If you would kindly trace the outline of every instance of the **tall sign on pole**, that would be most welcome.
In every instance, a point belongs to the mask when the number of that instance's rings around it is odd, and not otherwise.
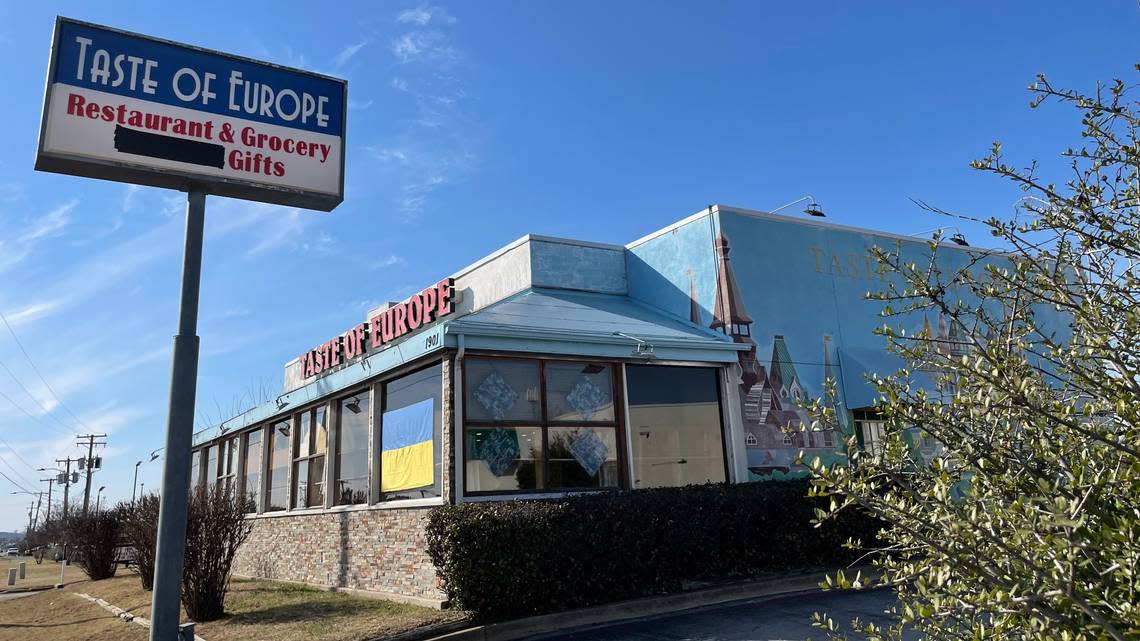
[[[206,195],[218,195],[331,212],[343,199],[344,153],[348,85],[343,80],[60,17],[56,21],[46,86],[36,166],[38,170],[187,191],[187,221],[178,326],[174,346],[152,607],[151,641],[174,641],[179,636],[179,613],[199,345],[196,332]]]

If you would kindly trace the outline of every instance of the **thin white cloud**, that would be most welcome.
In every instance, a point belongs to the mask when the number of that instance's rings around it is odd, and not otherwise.
[[[53,312],[58,307],[58,303],[53,301],[40,301],[42,302],[33,303],[10,313],[6,313],[6,317],[9,323],[13,327],[27,323],[47,315]]]
[[[419,60],[441,63],[452,64],[459,61],[461,55],[450,43],[449,39],[440,31],[413,31],[401,35],[392,45],[392,52],[401,63],[408,63]]]
[[[409,89],[408,84],[406,80],[400,77],[393,77],[390,82],[391,87],[401,92],[407,92]]]
[[[23,187],[18,183],[11,183],[0,183],[0,202],[16,202],[25,198],[25,193]]]
[[[434,22],[438,24],[451,24],[457,20],[440,7],[430,6],[422,6],[417,8],[409,9],[403,11],[397,15],[396,21],[401,24],[412,24],[420,26],[424,26]]]
[[[380,269],[407,264],[406,260],[402,257],[394,254],[390,254],[381,257],[374,262],[374,269]]]
[[[362,111],[370,108],[373,104],[373,100],[370,100],[362,102],[354,101],[350,99],[348,103],[349,110]]]
[[[333,61],[334,67],[339,69],[349,62],[353,57],[357,55],[362,48],[367,44],[367,41],[362,41],[356,44],[345,46],[335,57]]]
[[[58,235],[71,221],[71,214],[78,204],[78,200],[74,199],[58,207],[39,218],[20,234],[18,241],[22,244],[34,243],[42,239]]]

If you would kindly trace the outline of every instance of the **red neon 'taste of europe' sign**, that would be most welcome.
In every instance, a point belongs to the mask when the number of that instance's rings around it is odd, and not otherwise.
[[[453,278],[447,278],[404,301],[388,308],[371,317],[368,322],[359,324],[340,335],[300,355],[300,362],[304,379],[311,378],[368,352],[378,350],[384,345],[416,330],[453,311]]]

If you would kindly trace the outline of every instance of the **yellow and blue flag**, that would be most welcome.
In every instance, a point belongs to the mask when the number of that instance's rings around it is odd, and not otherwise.
[[[434,398],[424,400],[383,414],[382,429],[381,492],[391,492],[433,485],[434,480],[433,449],[434,415]]]

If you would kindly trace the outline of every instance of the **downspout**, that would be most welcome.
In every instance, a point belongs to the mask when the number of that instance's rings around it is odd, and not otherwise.
[[[465,334],[459,333],[457,337],[458,348],[455,359],[452,389],[453,400],[453,473],[455,492],[454,503],[460,503],[464,494],[464,460],[463,443],[464,387],[462,362],[465,354]]]

